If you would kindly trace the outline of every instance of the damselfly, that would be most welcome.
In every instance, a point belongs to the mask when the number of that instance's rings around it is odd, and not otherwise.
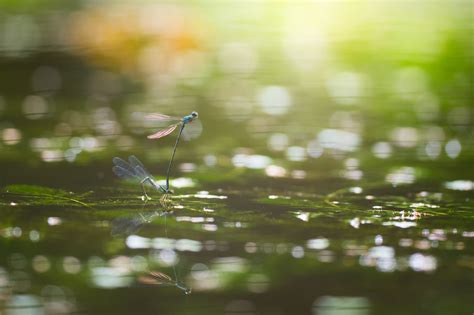
[[[179,132],[167,170],[166,181],[166,190],[169,191],[169,176],[170,172],[173,162],[177,147],[184,129],[186,125],[190,124],[198,118],[198,113],[194,111],[189,115],[187,115],[181,118],[178,117],[174,117],[158,113],[149,114],[144,117],[148,120],[151,120],[163,122],[167,122],[167,125],[154,134],[148,136],[149,139],[158,139],[166,136],[170,134],[179,127]]]
[[[112,169],[114,173],[118,176],[122,178],[129,179],[134,179],[140,182],[144,195],[147,200],[151,199],[146,192],[145,185],[147,183],[155,189],[162,193],[166,196],[170,191],[157,183],[153,177],[146,169],[142,162],[138,158],[133,155],[128,157],[128,162],[118,157],[114,157],[112,160],[114,165]]]

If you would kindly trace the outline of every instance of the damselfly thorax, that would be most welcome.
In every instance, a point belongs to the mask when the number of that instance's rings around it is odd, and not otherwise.
[[[180,134],[186,125],[191,123],[198,118],[198,113],[194,111],[192,113],[181,118],[177,117],[170,116],[159,113],[154,113],[146,115],[145,118],[147,120],[154,121],[162,123],[167,123],[159,129],[160,130],[146,137],[149,139],[158,139],[166,136],[172,133],[176,129],[180,126]]]

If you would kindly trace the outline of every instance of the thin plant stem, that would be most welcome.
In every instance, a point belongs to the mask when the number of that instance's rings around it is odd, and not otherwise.
[[[174,158],[179,141],[183,130],[185,126],[185,123],[183,122],[178,135],[174,148],[171,159],[169,163],[169,164],[166,177],[166,190],[169,191],[169,176],[170,172],[174,159]]]

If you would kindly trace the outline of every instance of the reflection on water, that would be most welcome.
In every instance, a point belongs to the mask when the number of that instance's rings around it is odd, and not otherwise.
[[[39,315],[44,314],[44,308],[39,297],[31,295],[21,294],[17,295],[14,295],[5,306],[5,311],[9,314],[16,314],[35,315]]]
[[[22,293],[28,291],[26,288],[19,288],[14,284],[18,281],[18,276],[14,272],[11,276],[12,287],[10,292],[4,291],[1,297],[2,308],[5,314],[22,314],[26,315],[59,314],[72,314],[77,311],[76,300],[71,290],[67,288],[54,285],[47,285],[43,287],[38,295]],[[8,284],[5,280],[3,284]]]
[[[114,258],[107,267],[95,267],[92,271],[94,275],[94,282],[97,286],[109,288],[125,287],[130,285],[135,272],[140,272],[136,281],[142,284],[151,285],[174,286],[181,290],[186,294],[190,294],[192,289],[182,284],[177,277],[176,266],[179,262],[179,257],[176,251],[199,251],[202,246],[199,242],[185,239],[179,240],[173,240],[168,238],[168,234],[167,217],[173,214],[166,209],[162,211],[154,211],[151,213],[140,213],[133,217],[123,217],[115,218],[112,222],[111,234],[113,237],[126,236],[126,244],[129,249],[150,249],[147,259],[143,256],[132,256],[134,257],[123,256]],[[157,237],[152,240],[135,234],[144,225],[152,223],[154,218],[164,218],[164,237]],[[148,271],[156,265],[163,267],[172,267],[174,275],[174,279],[168,275],[160,271]]]
[[[147,275],[143,276],[140,276],[138,280],[141,283],[151,285],[163,285],[174,286],[180,289],[186,294],[190,294],[192,291],[192,289],[186,287],[181,284],[176,280],[174,280],[169,276],[161,272],[154,271],[150,271]]]
[[[4,309],[9,310],[22,301],[18,296],[41,296],[52,285],[65,292],[48,306],[44,299],[25,299],[29,307],[43,309],[54,315],[53,307],[65,309],[64,313],[71,313],[76,306],[71,289],[82,287],[133,290],[141,288],[160,288],[155,294],[172,294],[174,302],[181,301],[178,295],[166,287],[174,287],[180,292],[199,298],[203,294],[219,295],[223,292],[238,292],[249,295],[244,307],[234,299],[227,300],[220,311],[231,313],[237,310],[259,313],[260,297],[291,289],[291,285],[281,290],[281,283],[292,283],[293,278],[301,279],[296,286],[302,286],[311,292],[312,306],[306,303],[306,312],[311,308],[314,314],[336,314],[340,312],[359,314],[368,313],[377,297],[363,286],[341,278],[343,288],[350,288],[351,292],[359,292],[365,297],[321,296],[329,294],[344,293],[333,286],[331,290],[315,287],[313,282],[324,281],[327,274],[334,276],[337,270],[366,275],[368,283],[379,284],[377,274],[393,275],[394,279],[415,273],[426,275],[437,283],[447,267],[457,275],[473,267],[469,252],[473,230],[456,220],[446,226],[438,220],[446,220],[450,209],[463,207],[445,202],[448,192],[424,191],[412,186],[406,194],[407,185],[396,186],[362,185],[342,189],[325,196],[308,193],[286,191],[278,194],[255,191],[236,192],[223,190],[192,193],[173,196],[174,212],[164,211],[151,201],[121,210],[115,215],[116,210],[98,203],[88,217],[95,223],[81,226],[74,223],[82,214],[67,211],[59,217],[54,217],[48,212],[34,218],[35,229],[23,222],[1,226],[0,241],[21,244],[34,244],[39,248],[32,253],[20,250],[9,252],[2,264],[0,279]],[[16,209],[17,213],[32,213],[40,208],[24,204],[23,197],[17,194],[3,195],[9,201],[3,207]],[[58,252],[50,253],[45,245],[53,242],[68,246]],[[75,232],[83,236],[77,239],[57,239],[56,235]],[[53,281],[57,276],[74,282],[73,288],[60,285]],[[73,248],[89,248],[86,255],[66,249]],[[80,202],[89,203],[98,197],[90,194]],[[123,200],[135,200],[137,192],[134,188],[130,199]],[[85,232],[93,227],[97,236]],[[465,220],[472,220],[469,213]],[[81,279],[88,279],[86,283],[81,283]]]
[[[328,296],[324,296],[319,298],[314,302],[312,312],[313,315],[366,315],[370,314],[370,303],[367,298],[361,297],[344,297]]]

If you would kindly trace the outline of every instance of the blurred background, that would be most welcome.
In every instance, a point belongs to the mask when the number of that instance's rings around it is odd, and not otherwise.
[[[0,0],[0,314],[227,314],[472,314],[473,237],[474,143],[474,14],[472,1],[272,0],[243,1],[221,0],[161,1],[141,0],[71,1],[49,0]],[[198,111],[200,124],[193,131],[194,140],[180,142],[172,175],[179,205],[170,219],[140,203],[138,186],[120,185],[111,170],[113,156],[137,155],[157,179],[163,179],[176,134],[157,140],[146,139],[158,126],[144,118],[147,113],[157,112],[180,117]],[[154,266],[167,274],[142,275]],[[146,289],[143,284],[173,287]]]
[[[72,3],[48,0],[39,2],[2,0],[0,17],[0,111],[1,159],[4,166],[11,162],[34,168],[46,163],[88,165],[132,152],[147,161],[166,163],[174,139],[148,140],[144,137],[155,129],[143,119],[144,113],[160,112],[179,117],[197,110],[204,126],[200,139],[181,145],[177,158],[191,169],[205,166],[230,168],[240,166],[264,170],[266,175],[305,176],[320,165],[327,173],[333,165],[341,176],[358,180],[375,172],[382,179],[385,165],[412,163],[439,164],[465,161],[472,158],[473,34],[472,5],[467,1],[440,2],[436,1],[255,1],[192,1],[188,2],[156,1],[76,1]],[[34,180],[14,169],[1,178],[1,182]],[[372,163],[392,157],[393,162],[377,166]],[[361,170],[364,161],[373,158],[370,169]],[[444,168],[431,169],[443,174]]]

